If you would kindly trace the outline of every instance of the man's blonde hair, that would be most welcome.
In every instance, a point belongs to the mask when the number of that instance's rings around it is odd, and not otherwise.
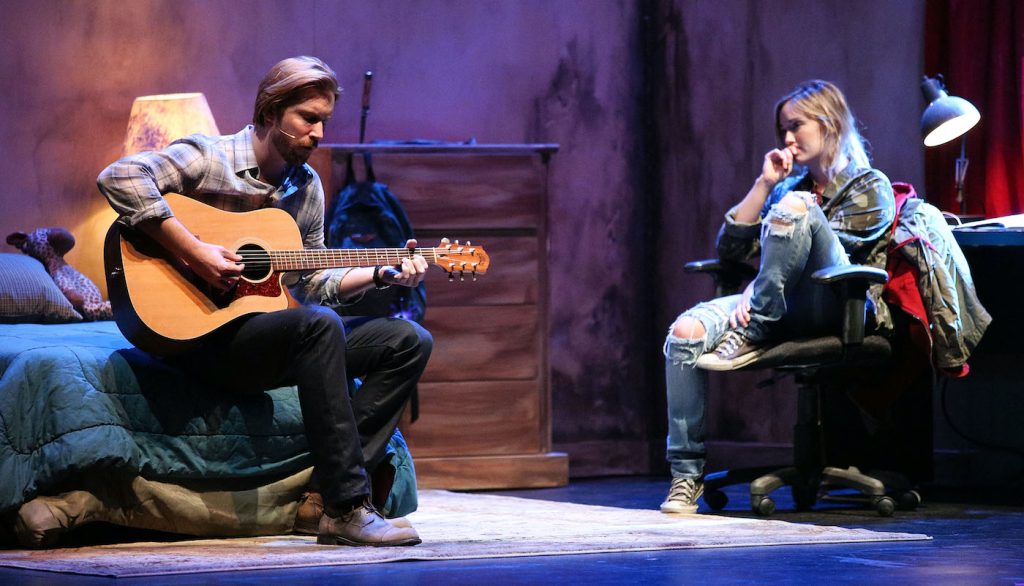
[[[778,141],[784,147],[785,133],[780,124],[781,112],[787,103],[791,103],[796,112],[810,119],[818,122],[823,132],[824,151],[822,157],[823,166],[830,179],[835,177],[841,170],[840,166],[843,154],[849,160],[864,168],[870,167],[870,161],[865,148],[865,142],[857,128],[856,121],[841,91],[832,83],[820,80],[810,80],[799,85],[791,92],[780,99],[775,108],[775,124]]]
[[[276,117],[285,109],[306,99],[310,91],[325,95],[332,95],[336,101],[341,93],[335,72],[320,59],[309,56],[300,56],[282,60],[273,66],[259,84],[253,114],[253,125],[264,126],[268,116]]]

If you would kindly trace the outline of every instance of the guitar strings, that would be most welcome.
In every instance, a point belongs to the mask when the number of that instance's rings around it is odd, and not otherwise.
[[[243,258],[242,262],[250,268],[264,268],[277,266],[281,268],[312,268],[323,263],[334,264],[341,263],[346,264],[350,263],[354,266],[366,266],[376,264],[398,264],[403,258],[410,258],[409,251],[422,255],[428,261],[435,262],[447,255],[465,254],[457,250],[426,248],[409,249],[405,248],[388,249],[311,249],[275,251],[259,250],[240,250],[235,252]]]
[[[334,257],[385,256],[403,258],[410,258],[409,254],[405,253],[408,249],[368,249],[364,251],[339,250],[335,249],[307,249],[295,251],[282,251],[248,250],[243,249],[236,252],[241,256],[262,257],[271,257],[294,256],[298,257],[309,256],[329,256]],[[438,256],[436,250],[427,250],[417,249],[414,254],[420,254],[426,257],[431,256]],[[447,253],[441,251],[442,255]]]

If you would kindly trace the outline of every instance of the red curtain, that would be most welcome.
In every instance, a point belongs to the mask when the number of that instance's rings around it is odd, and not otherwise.
[[[1022,133],[1024,68],[1024,0],[927,0],[925,22],[925,73],[929,76],[944,74],[948,93],[968,100],[978,108],[982,117],[978,125],[967,133],[967,156],[970,160],[965,187],[966,212],[991,218],[1024,212],[1024,137]],[[943,145],[925,148],[926,197],[944,210],[959,213],[955,187],[954,169],[960,146],[959,139]]]

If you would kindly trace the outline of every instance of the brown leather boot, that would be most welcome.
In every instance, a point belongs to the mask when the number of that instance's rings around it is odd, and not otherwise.
[[[317,535],[319,530],[319,525],[320,519],[323,515],[323,502],[320,493],[316,492],[305,492],[300,498],[295,520],[293,526],[293,532],[297,534],[310,535]]]
[[[333,517],[328,510],[320,519],[317,543],[323,545],[380,546],[410,546],[422,543],[418,533],[412,528],[396,527],[386,521],[368,500],[349,511]]]
[[[300,499],[293,527],[293,533],[304,535],[318,535],[320,519],[323,515],[324,507],[320,493],[314,492],[304,492]],[[400,528],[412,528],[412,524],[404,517],[390,519],[384,519],[393,526]]]

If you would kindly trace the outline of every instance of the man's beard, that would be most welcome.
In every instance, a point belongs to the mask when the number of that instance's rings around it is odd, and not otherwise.
[[[278,129],[276,131],[271,134],[271,141],[274,147],[281,156],[289,165],[296,166],[301,166],[307,162],[313,150],[304,148],[295,139],[291,139]],[[316,143],[313,141],[312,148],[316,149]]]

